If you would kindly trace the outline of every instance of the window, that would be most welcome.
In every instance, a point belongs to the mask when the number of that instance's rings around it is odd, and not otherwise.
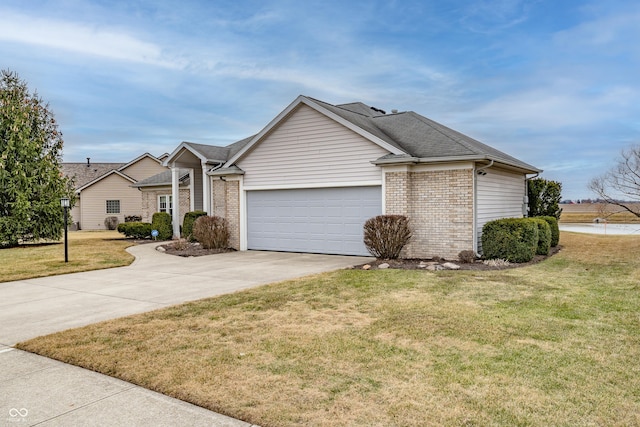
[[[107,200],[106,203],[106,213],[111,214],[119,214],[120,212],[120,200]]]
[[[158,196],[158,212],[164,212],[168,213],[172,216],[172,196],[170,195],[162,195]]]

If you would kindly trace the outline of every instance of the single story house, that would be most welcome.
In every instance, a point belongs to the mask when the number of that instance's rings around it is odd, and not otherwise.
[[[527,213],[526,180],[539,174],[542,170],[411,111],[387,113],[359,102],[335,105],[300,95],[257,134],[225,147],[221,147],[182,142],[163,162],[172,172],[163,174],[155,188],[149,180],[137,183],[143,193],[152,192],[150,210],[158,210],[158,189],[181,203],[172,204],[174,235],[178,236],[185,211],[197,209],[226,218],[230,227],[232,247],[239,250],[249,249],[355,255],[368,255],[363,243],[363,224],[367,219],[380,214],[400,214],[409,217],[414,236],[402,255],[411,258],[442,257],[455,258],[461,250],[481,251],[480,242],[482,227],[489,220],[507,217],[521,217]]]
[[[162,163],[166,155],[156,158],[147,152],[127,163],[91,163],[90,158],[84,163],[61,163],[62,173],[74,179],[77,202],[70,212],[73,221],[72,227],[76,229],[91,230],[106,230],[105,221],[107,217],[114,216],[118,218],[119,222],[124,222],[125,216],[140,216],[142,211],[141,200],[141,192],[131,185],[148,177],[169,170]]]

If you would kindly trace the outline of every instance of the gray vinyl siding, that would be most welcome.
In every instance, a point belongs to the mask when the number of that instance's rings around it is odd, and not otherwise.
[[[525,177],[523,174],[513,173],[508,171],[495,168],[489,168],[486,175],[477,175],[477,194],[476,198],[477,214],[477,228],[478,250],[481,251],[481,241],[482,227],[489,221],[502,218],[523,217],[523,208],[525,193]]]
[[[236,164],[245,171],[244,185],[265,187],[286,185],[297,186],[313,184],[338,184],[351,185],[355,182],[381,183],[381,170],[369,162],[389,153],[387,151],[367,140],[354,132],[305,105],[301,105],[285,120],[258,143],[256,147]]]
[[[141,215],[141,192],[136,188],[130,187],[131,182],[116,174],[112,174],[82,191],[81,196],[81,212],[80,225],[83,230],[96,230],[105,229],[104,221],[107,216],[117,216],[120,222],[124,222],[124,217],[130,215]],[[120,200],[120,214],[106,214],[106,200]],[[75,217],[74,221],[79,221]]]

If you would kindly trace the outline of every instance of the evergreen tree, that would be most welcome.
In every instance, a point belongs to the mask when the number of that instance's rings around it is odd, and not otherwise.
[[[9,247],[18,245],[20,241],[44,239],[60,239],[63,227],[63,216],[59,198],[66,197],[75,200],[72,185],[69,179],[62,175],[60,166],[63,144],[63,139],[49,106],[36,93],[30,94],[26,83],[14,72],[3,70],[0,74],[0,247]]]
[[[562,184],[560,182],[548,180],[541,178],[536,178],[528,181],[529,217],[546,216],[552,216],[559,220],[562,210],[559,206],[561,199]]]

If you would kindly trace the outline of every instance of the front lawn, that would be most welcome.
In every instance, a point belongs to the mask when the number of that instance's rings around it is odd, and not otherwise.
[[[63,332],[21,343],[18,347],[111,375],[240,419],[266,426],[318,425],[325,426],[360,425],[364,426],[607,425],[640,425],[640,238],[628,236],[596,236],[562,233],[561,242],[566,248],[547,261],[525,268],[497,271],[464,271],[344,270],[271,285]]]
[[[17,280],[108,268],[129,265],[135,258],[124,250],[134,243],[124,239],[123,235],[113,231],[77,231],[68,233],[68,262],[64,263],[64,241],[33,244],[29,243],[14,248],[0,249],[0,282]]]

